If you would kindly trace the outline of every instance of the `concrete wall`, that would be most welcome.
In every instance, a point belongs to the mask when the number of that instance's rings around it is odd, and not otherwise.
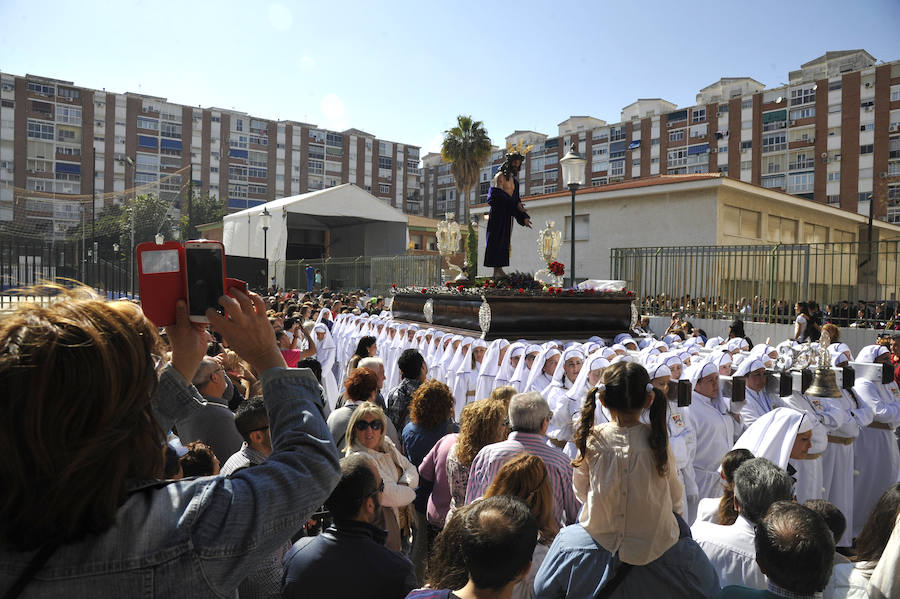
[[[756,344],[765,342],[768,337],[771,345],[776,345],[782,341],[793,337],[794,325],[761,323],[761,322],[744,321],[746,335]],[[866,345],[874,344],[879,331],[875,329],[861,329],[842,327],[840,341],[846,343],[851,349],[854,356]],[[728,327],[733,320],[705,319],[689,318],[688,320],[693,326],[701,328],[710,336],[719,336],[727,339]],[[670,317],[650,316],[651,328],[656,334],[661,338],[670,322]]]
[[[603,193],[578,194],[575,215],[589,214],[589,240],[576,242],[576,278],[610,279],[609,263],[610,249],[617,247],[692,245],[715,245],[717,241],[717,205],[716,188],[698,189],[684,189],[676,193],[662,192],[653,188],[636,188],[618,192],[615,198],[603,198]],[[555,221],[555,229],[562,231],[571,212],[571,196],[532,200],[525,198],[526,208],[531,217],[533,228],[529,229],[514,225],[510,265],[506,272],[519,271],[532,273],[543,267],[537,252],[537,236],[549,219]],[[483,266],[485,222],[479,218],[479,276],[485,276],[491,273]],[[569,266],[570,258],[570,245],[564,233],[558,260]]]

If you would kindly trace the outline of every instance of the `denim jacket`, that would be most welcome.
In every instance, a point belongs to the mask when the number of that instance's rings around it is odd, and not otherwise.
[[[250,573],[258,561],[284,545],[326,499],[339,478],[338,454],[322,416],[323,399],[320,388],[308,369],[271,368],[261,376],[274,450],[263,464],[237,472],[231,477],[200,477],[151,486],[131,492],[118,510],[114,525],[106,531],[57,548],[23,591],[21,597],[129,597],[233,597],[238,584]],[[163,431],[200,408],[203,399],[170,364],[163,372],[153,399],[154,414]],[[35,552],[19,552],[0,546],[0,593],[5,592],[25,569]]]

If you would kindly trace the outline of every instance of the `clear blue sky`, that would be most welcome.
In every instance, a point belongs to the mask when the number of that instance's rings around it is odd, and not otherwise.
[[[77,2],[0,0],[0,70],[17,74],[30,73],[73,81],[75,85],[164,96],[177,103],[234,108],[262,117],[303,121],[334,129],[357,127],[385,139],[420,145],[425,152],[439,147],[441,135],[462,112],[483,121],[495,144],[516,129],[531,129],[554,135],[558,123],[571,115],[590,115],[616,123],[621,108],[639,97],[662,97],[681,106],[693,104],[698,89],[725,76],[750,76],[771,87],[787,81],[789,71],[829,50],[864,48],[881,61],[900,59],[900,0],[754,1],[614,2],[596,0],[510,3],[491,0],[438,2],[358,1],[274,2],[81,0]]]

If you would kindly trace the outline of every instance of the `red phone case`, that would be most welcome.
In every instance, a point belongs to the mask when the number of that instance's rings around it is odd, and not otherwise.
[[[139,274],[139,286],[142,309],[146,317],[159,327],[167,326],[175,324],[175,304],[180,299],[186,299],[187,295],[185,268],[185,255],[183,246],[178,241],[169,241],[160,245],[153,242],[145,242],[138,245],[136,249]],[[178,259],[178,271],[156,272],[145,273],[143,255],[150,252],[176,250]]]

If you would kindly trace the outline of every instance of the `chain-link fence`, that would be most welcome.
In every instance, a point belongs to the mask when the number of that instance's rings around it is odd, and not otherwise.
[[[276,263],[276,273],[283,269],[284,288],[306,290],[308,287],[306,267],[321,271],[322,285],[334,290],[352,290],[363,289],[372,294],[386,294],[395,283],[398,287],[411,286],[419,286],[426,287],[441,285],[441,257],[437,255],[401,255],[397,256],[361,256],[353,258],[345,258],[287,261]]]
[[[745,319],[772,322],[793,322],[795,302],[812,300],[841,324],[882,328],[897,312],[897,295],[900,282],[900,241],[879,241],[783,245],[708,246],[615,248],[610,251],[611,278],[626,280],[635,293],[641,310],[649,314],[662,314],[676,310],[688,311],[696,317],[725,318],[739,316]]]

